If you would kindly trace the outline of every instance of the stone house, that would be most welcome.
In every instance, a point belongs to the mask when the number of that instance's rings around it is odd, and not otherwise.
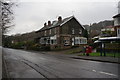
[[[44,23],[44,28],[43,26],[40,30],[36,31],[36,34],[39,35],[36,40],[36,41],[42,45],[46,46],[49,45],[50,45],[51,49],[58,48],[64,49],[67,48],[71,48],[73,46],[78,46],[87,44],[87,38],[83,37],[83,35],[82,35],[85,28],[81,25],[77,19],[73,16],[68,17],[63,19],[62,18],[60,15],[58,18],[58,20],[52,21],[54,22],[48,21],[48,25],[47,23]]]

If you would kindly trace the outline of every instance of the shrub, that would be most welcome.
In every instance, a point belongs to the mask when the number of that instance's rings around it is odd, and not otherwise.
[[[10,45],[12,46],[10,47],[17,49],[23,49],[24,47],[24,42],[18,42]]]
[[[42,46],[41,45],[40,50],[45,51],[50,51],[50,46]]]

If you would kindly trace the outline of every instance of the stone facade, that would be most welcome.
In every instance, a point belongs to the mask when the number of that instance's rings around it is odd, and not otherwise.
[[[64,19],[63,20],[61,16],[59,16],[57,21],[53,21],[52,24],[49,20],[48,23],[48,25],[46,25],[46,22],[44,26],[44,27],[40,29],[40,30],[35,33],[39,35],[38,39],[37,37],[37,42],[41,44],[42,45],[50,45],[52,49],[57,48],[69,48],[73,46],[77,46],[87,44],[87,39],[82,36],[83,32],[85,28],[80,24],[74,16],[69,17]]]

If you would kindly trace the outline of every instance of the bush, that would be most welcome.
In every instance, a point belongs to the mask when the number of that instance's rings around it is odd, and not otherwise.
[[[39,50],[46,51],[50,51],[50,46],[43,45],[39,45],[39,43],[35,43],[34,41],[28,41],[26,42],[18,42],[11,45],[12,48],[19,49],[25,49],[30,50],[41,51]]]
[[[24,47],[24,42],[19,42],[17,43],[11,44],[11,47],[17,49],[23,49]]]
[[[40,49],[40,45],[36,43],[33,41],[27,41],[25,45],[26,45],[26,49],[29,50],[34,50],[39,51]]]
[[[80,48],[75,48],[70,50],[69,50],[65,53],[67,54],[71,54],[78,53],[82,52],[82,49]]]
[[[41,45],[40,50],[45,51],[50,51],[50,46],[42,46]]]
[[[80,46],[74,45],[76,46],[72,46],[71,48],[76,48]]]

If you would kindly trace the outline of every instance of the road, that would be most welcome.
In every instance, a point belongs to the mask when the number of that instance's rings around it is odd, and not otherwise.
[[[45,79],[52,78],[118,78],[118,64],[112,63],[101,62],[85,60],[77,59],[73,59],[67,56],[63,55],[48,54],[47,52],[38,52],[40,53],[27,51],[12,49],[4,48],[3,51],[4,57],[9,75],[10,78],[47,78]]]

